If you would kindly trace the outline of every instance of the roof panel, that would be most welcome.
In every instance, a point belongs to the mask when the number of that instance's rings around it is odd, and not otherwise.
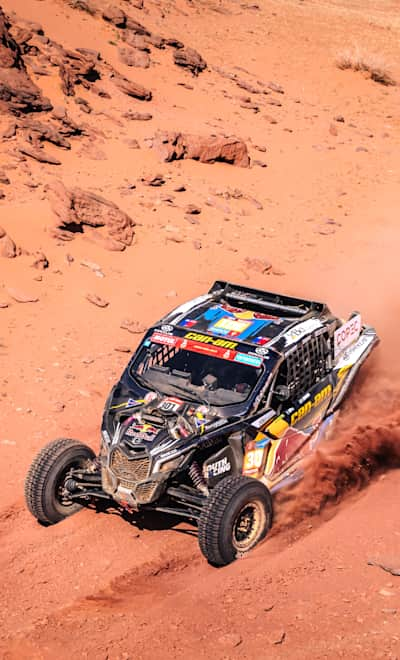
[[[211,305],[205,305],[190,312],[178,323],[178,327],[184,328],[206,333],[213,336],[256,345],[264,345],[283,332],[287,326],[293,323],[293,319],[266,314],[232,306],[225,302],[219,302]]]

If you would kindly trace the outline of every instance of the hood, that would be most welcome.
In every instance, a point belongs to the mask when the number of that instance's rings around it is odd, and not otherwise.
[[[106,405],[103,421],[103,437],[105,432],[107,436],[107,443],[117,444],[121,442],[133,448],[145,447],[149,451],[159,444],[169,443],[173,441],[179,444],[183,444],[196,436],[204,434],[208,425],[215,422],[220,417],[212,407],[194,402],[189,402],[176,396],[163,395],[149,390],[142,398],[134,398],[131,392],[125,392],[117,385],[112,391]]]

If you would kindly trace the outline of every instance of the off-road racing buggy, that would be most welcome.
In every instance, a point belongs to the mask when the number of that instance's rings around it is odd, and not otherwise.
[[[302,461],[327,434],[335,415],[357,371],[378,340],[375,329],[362,324],[360,314],[354,312],[346,322],[332,315],[325,304],[299,299],[217,281],[208,293],[177,308],[149,329],[106,402],[101,431],[101,448],[98,456],[86,445],[72,439],[56,439],[41,450],[31,466],[26,481],[25,492],[28,508],[39,521],[49,524],[58,522],[81,508],[81,504],[96,498],[106,498],[132,512],[154,510],[185,517],[197,523],[200,548],[210,563],[217,566],[228,564],[251,549],[266,535],[272,524],[274,492],[302,476]]]

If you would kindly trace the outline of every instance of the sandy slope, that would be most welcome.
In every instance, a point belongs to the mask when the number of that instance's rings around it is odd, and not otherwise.
[[[24,476],[35,452],[52,436],[80,437],[96,448],[99,422],[105,398],[128,356],[113,349],[122,345],[133,349],[140,338],[119,327],[126,317],[148,324],[180,302],[201,292],[218,278],[325,300],[343,317],[356,307],[377,327],[383,341],[346,409],[350,440],[359,421],[370,424],[373,437],[393,433],[399,422],[392,410],[398,397],[399,375],[396,342],[398,260],[399,156],[398,87],[383,87],[357,73],[338,70],[333,64],[338,51],[353,43],[385,57],[399,80],[399,27],[395,3],[323,2],[261,2],[258,10],[249,2],[146,2],[142,11],[122,0],[117,4],[151,29],[198,49],[209,65],[197,79],[173,64],[171,51],[152,48],[150,69],[129,68],[118,62],[115,28],[60,1],[3,0],[2,7],[24,19],[41,21],[46,34],[68,48],[97,48],[111,65],[154,92],[151,103],[139,102],[113,90],[109,100],[79,89],[94,111],[85,115],[71,97],[64,99],[55,69],[47,76],[31,76],[55,105],[65,105],[73,118],[89,127],[93,138],[71,138],[72,150],[64,151],[51,145],[45,149],[63,162],[59,167],[14,159],[15,138],[0,143],[0,170],[4,165],[11,181],[0,204],[0,224],[24,251],[43,250],[51,266],[42,272],[31,267],[32,255],[0,260],[0,300],[10,304],[0,310],[0,460],[2,479],[0,516],[2,595],[0,606],[1,653],[8,658],[91,658],[218,657],[396,657],[399,653],[400,580],[365,562],[372,557],[400,558],[398,474],[393,471],[329,513],[282,532],[242,561],[220,572],[208,567],[200,556],[196,539],[184,525],[172,529],[157,518],[140,531],[118,516],[85,511],[54,528],[40,528],[25,510],[22,495]],[[48,234],[54,220],[44,186],[55,178],[101,194],[115,202],[137,222],[134,244],[123,252],[108,252],[78,233],[70,243],[57,242]],[[147,142],[158,129],[236,135],[246,140],[251,158],[268,164],[244,169],[221,163],[207,166],[190,160],[163,164]],[[250,83],[274,81],[285,90],[265,96],[247,93],[213,67],[235,73]],[[17,304],[6,291],[11,286],[39,298],[36,303]],[[127,110],[153,113],[152,121],[124,121],[120,115]],[[273,268],[265,274],[248,267],[247,257],[269,260]],[[167,181],[160,189],[142,185],[141,177],[162,173]],[[90,291],[110,301],[106,309],[93,306],[84,297]],[[187,204],[196,204],[202,211],[193,225],[184,217]],[[80,264],[83,260],[100,264],[104,279]],[[261,112],[240,107],[249,95]],[[130,149],[128,139],[138,139],[141,149]],[[10,117],[0,116],[0,131],[9,124]]]

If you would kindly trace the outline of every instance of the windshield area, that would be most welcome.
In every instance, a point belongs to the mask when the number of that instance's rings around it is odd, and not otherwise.
[[[161,345],[152,343],[148,348],[143,347],[131,368],[130,374],[142,385],[166,395],[175,395],[187,400],[202,401],[210,405],[221,406],[240,403],[246,400],[256,385],[263,371],[263,366],[254,367],[214,356],[206,355],[174,346]]]

